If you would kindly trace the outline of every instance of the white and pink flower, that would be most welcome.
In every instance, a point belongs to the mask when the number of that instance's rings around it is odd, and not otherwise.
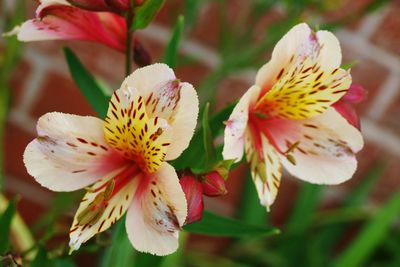
[[[54,112],[43,115],[39,120],[37,125],[38,137],[27,146],[24,155],[24,162],[29,173],[43,186],[55,191],[71,191],[85,188],[87,192],[83,199],[75,216],[70,232],[70,246],[73,251],[93,236],[107,229],[127,212],[126,227],[130,241],[137,250],[158,255],[165,255],[174,252],[178,246],[178,234],[187,217],[187,203],[174,168],[164,161],[177,158],[188,146],[196,125],[198,110],[198,97],[192,85],[178,80],[175,76],[173,70],[164,64],[155,64],[137,70],[124,81],[121,88],[114,93],[110,101],[108,113],[104,120],[93,117],[72,115]]]
[[[36,18],[27,21],[16,27],[5,35],[17,35],[18,40],[26,42],[34,41],[53,40],[75,40],[88,41],[100,43],[122,52],[126,51],[126,23],[124,18],[112,12],[95,12],[86,10],[73,6],[65,0],[41,0],[39,6],[36,11]]]
[[[348,91],[352,82],[350,72],[340,68],[341,62],[341,52],[339,42],[333,34],[327,31],[314,32],[305,24],[299,24],[290,30],[278,43],[273,51],[271,60],[258,71],[255,83],[239,101],[226,124],[223,154],[224,158],[240,160],[245,152],[251,168],[252,176],[256,186],[261,203],[268,208],[273,204],[277,194],[282,174],[281,165],[292,175],[309,182],[320,184],[338,184],[350,179],[356,170],[357,162],[355,155],[363,146],[363,138],[357,127],[358,118],[351,115],[343,117],[347,111],[337,104]],[[353,97],[360,94],[359,88],[353,88]],[[342,112],[337,112],[335,108]]]

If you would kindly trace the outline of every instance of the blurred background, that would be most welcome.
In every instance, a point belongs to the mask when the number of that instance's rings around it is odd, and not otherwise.
[[[235,0],[204,1],[196,0],[167,0],[154,22],[146,29],[135,34],[155,62],[161,58],[178,15],[185,15],[185,34],[181,43],[176,77],[195,85],[203,102],[213,101],[213,113],[240,97],[253,82],[257,68],[269,59],[272,48],[288,29],[300,21],[306,21],[311,27],[333,30],[341,42],[344,64],[353,64],[352,70],[353,82],[360,84],[368,91],[366,100],[356,107],[361,117],[361,127],[367,144],[358,156],[359,168],[354,178],[342,185],[328,187],[305,184],[285,174],[276,202],[268,214],[259,206],[245,166],[236,167],[227,183],[229,194],[223,197],[206,199],[206,209],[255,224],[269,223],[281,229],[283,234],[272,237],[241,240],[218,239],[201,236],[190,236],[185,251],[175,266],[364,266],[400,266],[400,199],[398,195],[400,164],[400,2],[376,0],[286,0],[282,1],[264,0],[243,1]],[[95,114],[70,78],[62,51],[63,45],[72,48],[88,68],[101,80],[116,90],[123,80],[124,56],[98,44],[79,42],[42,42],[21,44],[12,39],[0,39],[1,95],[0,112],[1,132],[4,136],[3,151],[4,177],[1,182],[4,186],[5,196],[10,199],[19,195],[18,211],[41,245],[50,250],[65,245],[68,231],[80,194],[55,194],[39,186],[27,173],[22,161],[22,155],[26,146],[36,135],[35,128],[36,120],[46,112],[57,111],[85,115]],[[37,4],[33,1],[8,1],[2,0],[0,31],[7,31],[20,20],[33,17]],[[102,253],[89,247],[100,240],[93,240],[77,257],[78,266],[97,266]],[[0,207],[0,215],[4,207],[4,202]]]

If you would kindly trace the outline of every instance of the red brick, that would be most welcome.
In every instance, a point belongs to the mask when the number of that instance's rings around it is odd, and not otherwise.
[[[381,23],[378,27],[371,40],[376,44],[385,49],[400,55],[400,33],[398,29],[400,28],[400,18],[399,14],[400,10],[400,5],[391,5],[388,13]]]
[[[397,95],[390,104],[385,113],[380,120],[380,124],[394,133],[400,138],[400,93],[397,94]],[[397,91],[400,92],[400,86]]]
[[[82,115],[95,115],[92,109],[84,97],[74,83],[70,79],[57,73],[51,72],[47,74],[47,78],[43,86],[43,90],[38,101],[36,105],[32,111],[32,115],[37,118],[46,113],[55,111],[68,113]]]
[[[220,84],[216,86],[216,99],[215,97],[216,107],[215,105],[216,110],[220,110],[221,109],[230,103],[237,100],[241,98],[246,91],[250,88],[250,85],[242,80],[238,79],[233,76],[231,78],[222,80]]]
[[[6,126],[4,148],[4,165],[6,174],[15,177],[23,178],[26,182],[34,182],[32,178],[27,174],[25,167],[23,163],[23,153],[28,143],[34,139],[34,136],[25,132],[11,123],[7,123]]]
[[[355,49],[350,48],[346,46],[342,46],[343,58],[343,63],[347,63],[355,61],[358,63],[351,69],[352,81],[363,86],[367,93],[366,99],[361,103],[355,106],[356,108],[361,114],[367,111],[370,104],[378,94],[380,88],[385,82],[388,76],[388,71],[385,67],[381,66],[374,62],[366,58],[360,54],[360,52]]]
[[[15,107],[19,105],[23,96],[25,89],[26,84],[28,81],[29,75],[32,70],[32,68],[31,64],[27,61],[23,59],[19,61],[14,70],[10,78],[9,84],[9,88],[11,93],[11,107]]]

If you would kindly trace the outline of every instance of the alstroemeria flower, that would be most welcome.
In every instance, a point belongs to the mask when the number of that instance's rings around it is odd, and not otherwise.
[[[177,80],[172,70],[164,64],[155,64],[137,70],[124,81],[121,88],[114,93],[110,101],[108,113],[104,121],[94,117],[87,117],[53,112],[46,114],[40,118],[37,125],[38,137],[27,146],[24,155],[24,162],[29,173],[43,186],[55,191],[70,191],[86,188],[87,192],[83,199],[75,216],[70,232],[70,246],[73,251],[94,235],[107,229],[127,211],[126,228],[130,241],[137,250],[162,256],[174,252],[178,246],[178,234],[187,217],[187,203],[174,168],[164,161],[177,158],[188,145],[193,134],[198,114],[198,97],[192,85]]]
[[[11,35],[16,34],[19,40],[24,42],[50,40],[76,40],[98,42],[122,52],[125,52],[126,28],[126,23],[124,19],[116,14],[109,12],[94,12],[85,10],[72,6],[65,0],[41,0],[40,4],[36,12],[36,18],[29,20],[18,26],[5,35]]]
[[[255,84],[243,95],[226,124],[223,154],[225,159],[241,159],[245,150],[247,160],[250,164],[253,179],[255,183],[261,203],[268,208],[275,200],[282,175],[281,164],[294,176],[309,182],[319,184],[338,184],[351,178],[356,169],[357,163],[355,155],[363,146],[362,134],[344,118],[331,106],[345,95],[352,82],[349,71],[341,69],[341,52],[339,42],[332,33],[325,31],[314,32],[305,24],[299,24],[290,30],[278,43],[273,51],[271,60],[258,71]]]

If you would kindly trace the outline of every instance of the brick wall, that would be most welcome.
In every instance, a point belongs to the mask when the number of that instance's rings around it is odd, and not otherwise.
[[[95,74],[114,88],[118,88],[123,78],[123,55],[96,44],[84,43],[40,42],[26,44],[22,58],[11,79],[12,103],[7,123],[5,147],[6,188],[9,195],[21,194],[20,210],[28,223],[33,223],[49,204],[53,194],[40,186],[27,174],[22,162],[22,156],[25,146],[35,137],[35,122],[45,112],[56,111],[87,115],[95,114],[70,79],[61,49],[63,45],[69,45]],[[398,177],[400,152],[400,35],[398,30],[400,26],[400,6],[393,1],[383,8],[338,31],[337,35],[341,41],[345,62],[356,60],[358,64],[353,68],[353,80],[368,89],[368,98],[358,109],[362,117],[362,128],[366,141],[365,149],[359,155],[359,169],[354,179],[343,185],[328,188],[327,200],[341,196],[343,192],[357,185],[369,168],[379,161],[386,161],[385,171],[371,197],[372,202],[383,202],[400,184]],[[202,7],[198,20],[183,42],[181,48],[181,53],[190,56],[196,62],[178,68],[177,73],[182,80],[198,85],[205,76],[218,66],[220,59],[216,49],[219,31],[216,20],[220,11],[215,3],[210,2]],[[170,36],[171,26],[182,7],[181,1],[170,0],[160,13],[156,21],[147,29],[138,33],[145,47],[149,49],[154,59],[160,58],[164,47]],[[253,81],[256,70],[247,70],[241,73],[228,77],[216,85],[218,106],[240,97]],[[222,213],[232,213],[240,195],[240,186],[244,179],[243,170],[239,169],[235,171],[235,179],[228,182],[229,196],[215,200],[207,200],[208,207]],[[298,182],[286,175],[282,183],[282,188],[277,200],[276,208],[273,212],[279,220],[283,217],[277,211],[279,206],[286,210],[290,207],[291,192],[296,189]],[[240,4],[246,1],[233,1],[232,10],[227,10],[227,15],[237,20],[246,15],[246,8]],[[282,16],[278,10],[267,15],[261,24],[254,29],[262,33],[266,25]],[[29,16],[32,16],[35,7],[34,3],[28,3]],[[349,1],[363,4],[369,1]]]

